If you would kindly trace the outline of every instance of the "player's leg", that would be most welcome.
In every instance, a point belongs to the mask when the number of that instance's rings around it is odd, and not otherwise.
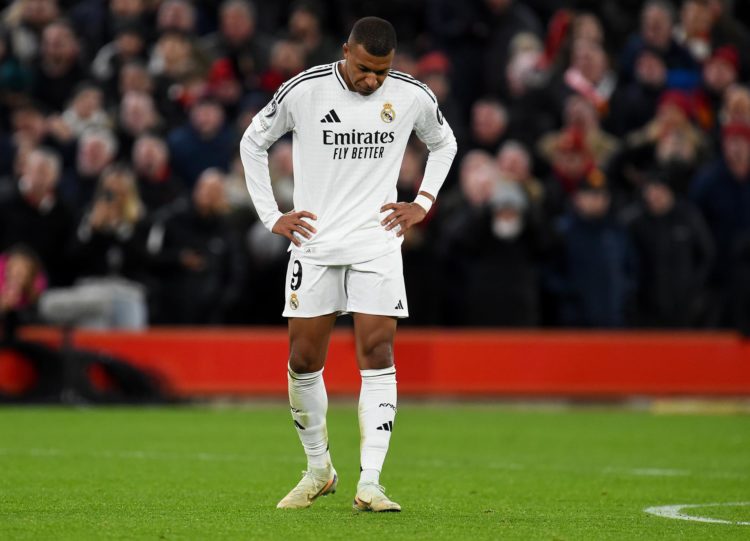
[[[295,427],[306,454],[308,466],[301,481],[278,503],[277,508],[308,508],[317,497],[335,492],[338,479],[329,454],[326,421],[328,400],[323,378],[323,371],[331,332],[335,322],[336,314],[309,318],[289,318],[290,350],[288,370],[288,389],[291,413]]]
[[[326,423],[328,400],[323,378],[323,371],[331,332],[335,323],[336,315],[331,314],[313,318],[289,318],[290,350],[288,373],[288,386],[290,405],[293,421],[307,456],[309,469],[327,468],[331,462],[328,450],[328,437]]]
[[[396,371],[393,352],[398,317],[406,317],[407,310],[400,251],[366,264],[353,266],[347,281],[349,296],[348,309],[354,312],[354,324],[357,359],[362,378],[359,406],[359,418],[361,438],[360,460],[361,474],[354,506],[361,510],[388,511],[400,511],[400,506],[386,497],[383,489],[378,483],[389,445],[397,409]]]
[[[306,454],[308,466],[301,481],[276,507],[283,508],[298,508],[309,507],[315,498],[335,491],[337,479],[328,448],[328,437],[326,423],[328,400],[323,378],[323,373],[330,337],[338,311],[344,309],[343,268],[325,267],[301,263],[292,259],[288,273],[287,304],[284,314],[289,320],[290,352],[288,366],[288,391],[293,422]]]

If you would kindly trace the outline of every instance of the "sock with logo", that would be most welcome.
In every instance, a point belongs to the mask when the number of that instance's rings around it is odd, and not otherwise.
[[[294,424],[307,456],[309,469],[318,469],[327,468],[331,462],[328,446],[328,438],[326,420],[328,400],[323,378],[323,370],[304,374],[297,374],[288,366],[288,389],[290,405]]]
[[[393,366],[385,369],[369,370],[361,370],[362,383],[359,401],[359,421],[361,438],[360,453],[361,457],[360,461],[361,471],[360,482],[379,482],[379,476],[388,450],[390,438],[393,430],[397,404],[396,368]]]

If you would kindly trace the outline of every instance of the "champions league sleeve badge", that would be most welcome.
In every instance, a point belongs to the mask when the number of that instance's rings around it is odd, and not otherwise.
[[[277,104],[275,99],[272,99],[269,103],[263,110],[264,115],[269,118],[274,116],[276,114],[277,110]]]
[[[394,121],[396,116],[396,113],[391,103],[385,103],[382,110],[380,114],[381,119],[386,123],[390,123]]]

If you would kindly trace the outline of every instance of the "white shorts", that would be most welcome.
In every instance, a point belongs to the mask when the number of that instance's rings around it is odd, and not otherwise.
[[[301,261],[293,254],[290,258],[286,279],[284,317],[315,317],[328,314],[358,313],[389,316],[400,318],[408,318],[408,308],[403,275],[402,255],[399,249],[367,262],[348,265],[319,265]]]

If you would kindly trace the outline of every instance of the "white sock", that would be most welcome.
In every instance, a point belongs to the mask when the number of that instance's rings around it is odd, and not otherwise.
[[[297,374],[289,366],[288,371],[288,389],[290,405],[294,424],[307,456],[309,469],[319,469],[327,467],[332,463],[328,449],[328,437],[326,423],[328,400],[323,378],[323,370],[304,374]]]
[[[385,369],[373,370],[361,370],[362,382],[359,403],[359,420],[361,439],[360,451],[361,457],[360,463],[361,471],[360,482],[379,482],[379,477],[388,449],[396,412],[397,401],[396,370],[394,366]]]

